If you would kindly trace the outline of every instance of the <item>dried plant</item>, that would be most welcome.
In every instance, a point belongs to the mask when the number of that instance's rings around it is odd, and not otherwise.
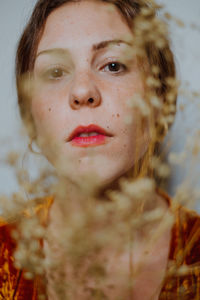
[[[26,269],[25,277],[29,279],[49,273],[49,293],[53,299],[132,299],[132,290],[148,253],[163,234],[174,222],[174,216],[157,205],[156,196],[156,187],[159,182],[164,182],[170,175],[170,166],[163,158],[163,154],[155,152],[154,144],[161,142],[174,120],[176,111],[176,96],[180,83],[175,79],[169,77],[164,83],[158,65],[149,66],[145,51],[151,43],[151,52],[156,47],[162,51],[166,51],[168,31],[167,24],[156,16],[155,11],[161,8],[152,0],[146,6],[146,1],[140,0],[144,4],[140,14],[134,21],[133,31],[134,37],[132,50],[124,53],[124,61],[131,59],[136,56],[139,64],[144,71],[143,79],[148,92],[144,95],[135,95],[127,101],[127,106],[131,109],[136,109],[150,123],[152,143],[142,162],[138,163],[130,176],[121,178],[115,188],[110,187],[101,194],[97,183],[98,179],[95,174],[90,174],[84,178],[80,178],[79,183],[75,186],[68,177],[63,181],[55,172],[47,168],[40,171],[40,176],[31,182],[27,169],[21,167],[19,161],[22,153],[10,152],[5,159],[5,163],[13,168],[21,190],[10,197],[0,196],[0,203],[3,213],[3,218],[9,222],[15,221],[17,226],[12,234],[17,243],[17,248],[14,255],[16,267]],[[175,165],[180,165],[190,153],[194,159],[194,164],[198,162],[199,148],[199,132],[192,142],[190,140],[181,154],[170,153],[169,162]],[[173,201],[173,210],[180,204],[187,206],[189,201],[196,203],[200,195],[198,190],[192,190],[190,185],[184,184],[177,191]],[[60,207],[56,214],[57,221],[55,227],[46,226],[46,221],[41,213],[44,209],[44,197],[53,196]],[[138,254],[138,236],[147,239],[145,250],[137,265],[133,265],[134,255]],[[35,82],[30,81],[30,76],[24,76],[21,83],[23,92],[31,96]],[[169,273],[187,274],[191,270],[184,265],[178,268],[172,264]],[[176,22],[178,26],[184,26],[183,22],[166,13],[165,18]],[[28,117],[26,126],[29,133],[34,131]],[[164,100],[159,94],[164,85],[166,95]],[[132,123],[132,116],[128,115],[124,122]],[[73,166],[69,160],[64,167],[69,169]],[[195,92],[191,96],[199,100],[199,93]],[[116,261],[120,262],[120,268],[116,266]],[[40,295],[40,299],[45,299],[45,295]],[[180,88],[180,93],[187,93]],[[44,247],[39,243],[44,240]],[[37,82],[40,88],[41,82]]]

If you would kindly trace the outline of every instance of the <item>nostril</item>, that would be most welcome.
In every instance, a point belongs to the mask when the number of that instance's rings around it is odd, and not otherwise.
[[[88,100],[91,104],[92,102],[93,104],[94,100],[93,98],[89,98]]]
[[[73,101],[76,103],[74,104],[79,104],[79,101],[77,100]]]

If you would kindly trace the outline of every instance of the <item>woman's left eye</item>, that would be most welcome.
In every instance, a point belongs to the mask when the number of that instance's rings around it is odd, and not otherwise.
[[[109,71],[113,73],[120,73],[127,70],[127,68],[124,64],[117,62],[112,62],[110,63],[109,63],[105,66],[103,68],[104,71],[108,70]]]

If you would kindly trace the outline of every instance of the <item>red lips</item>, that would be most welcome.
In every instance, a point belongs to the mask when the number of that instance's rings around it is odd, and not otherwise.
[[[73,146],[85,147],[94,146],[100,145],[105,143],[107,137],[111,137],[112,135],[110,134],[104,129],[97,125],[92,124],[88,126],[78,126],[70,135],[67,141],[72,143]],[[78,136],[82,133],[89,133],[91,132],[95,132],[98,134],[91,136],[82,137]]]

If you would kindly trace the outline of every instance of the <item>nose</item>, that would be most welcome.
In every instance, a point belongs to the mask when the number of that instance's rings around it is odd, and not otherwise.
[[[91,75],[84,73],[85,74],[80,74],[75,76],[72,82],[72,83],[69,96],[69,102],[72,109],[74,110],[78,109],[83,106],[87,106],[93,108],[99,106],[101,103],[101,96],[100,92],[95,83]]]

